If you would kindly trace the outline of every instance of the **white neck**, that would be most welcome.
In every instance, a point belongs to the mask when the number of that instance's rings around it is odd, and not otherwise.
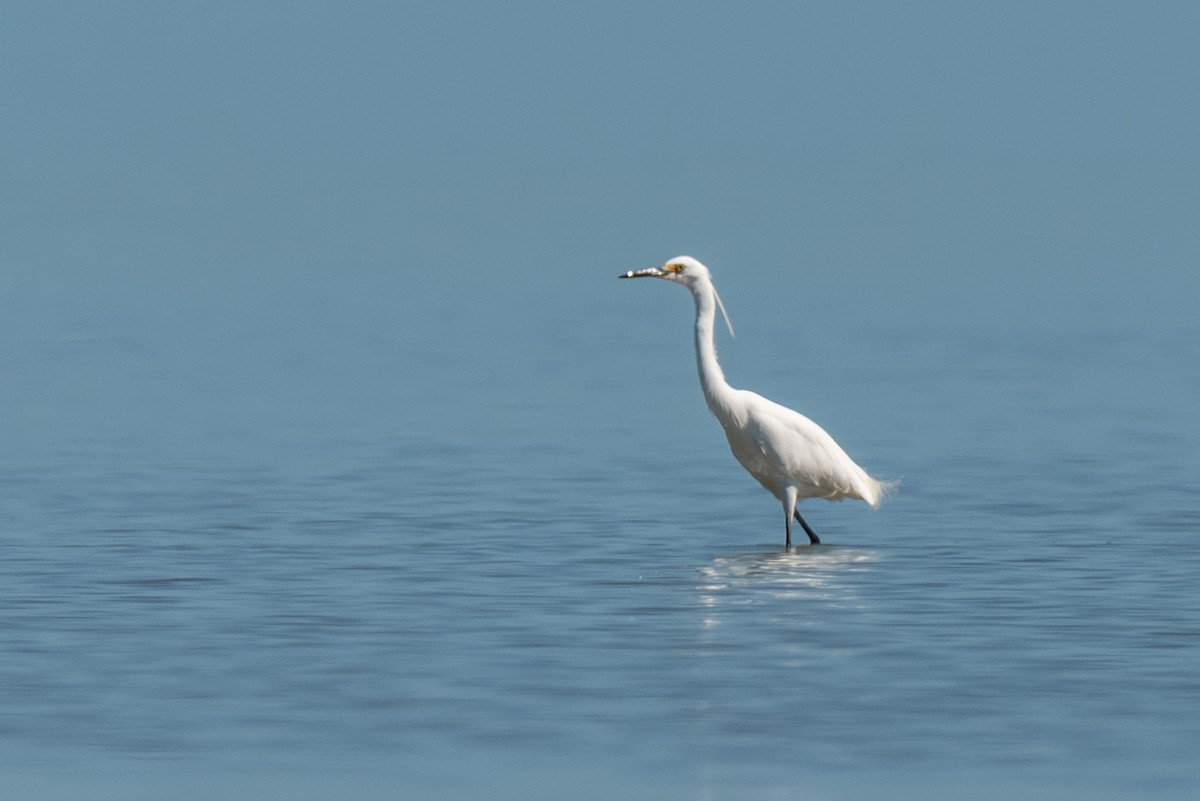
[[[698,371],[702,390],[709,409],[720,418],[720,412],[728,409],[730,396],[734,391],[727,382],[718,361],[714,343],[714,324],[716,307],[715,292],[711,282],[704,280],[691,287],[696,307],[695,336],[695,345]]]

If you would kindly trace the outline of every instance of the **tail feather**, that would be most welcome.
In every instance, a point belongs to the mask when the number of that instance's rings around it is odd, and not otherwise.
[[[887,497],[894,493],[899,483],[895,480],[879,480],[872,477],[858,465],[854,465],[855,469],[851,477],[851,491],[846,493],[849,497],[856,497],[868,503],[873,509],[877,509]]]
[[[868,503],[873,509],[877,509],[885,499],[895,493],[900,484],[900,480],[879,480],[872,477],[863,472],[865,492],[861,491],[862,499]]]

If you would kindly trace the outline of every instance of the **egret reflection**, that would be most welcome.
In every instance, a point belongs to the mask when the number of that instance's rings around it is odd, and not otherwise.
[[[870,569],[871,564],[878,560],[877,554],[863,549],[822,547],[752,553],[715,557],[699,569],[701,580],[697,586],[700,606],[713,608],[736,605],[754,604],[766,601],[792,600],[822,604],[852,605],[856,599],[854,583],[847,580],[850,574]],[[717,625],[716,618],[705,619],[705,626]]]

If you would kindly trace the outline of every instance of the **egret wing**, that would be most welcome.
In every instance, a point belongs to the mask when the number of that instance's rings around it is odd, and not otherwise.
[[[870,487],[871,480],[823,428],[802,414],[752,393],[746,393],[753,396],[749,401],[746,432],[753,441],[762,467],[775,473],[771,481],[781,487],[790,484],[799,488],[802,496],[835,499],[846,497],[869,499],[875,496]]]

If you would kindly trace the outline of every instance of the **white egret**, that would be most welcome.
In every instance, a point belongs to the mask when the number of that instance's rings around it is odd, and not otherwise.
[[[795,508],[799,499],[812,498],[839,500],[846,498],[863,500],[876,509],[890,485],[875,479],[853,461],[825,430],[803,415],[749,391],[735,389],[728,384],[718,362],[714,342],[714,316],[719,307],[732,336],[732,327],[706,266],[689,256],[679,256],[658,267],[627,271],[620,278],[656,277],[682,285],[691,290],[696,306],[695,347],[700,383],[708,407],[722,426],[733,454],[743,467],[784,505],[786,538],[785,547],[790,548],[793,517],[803,528],[813,545],[821,540]]]

